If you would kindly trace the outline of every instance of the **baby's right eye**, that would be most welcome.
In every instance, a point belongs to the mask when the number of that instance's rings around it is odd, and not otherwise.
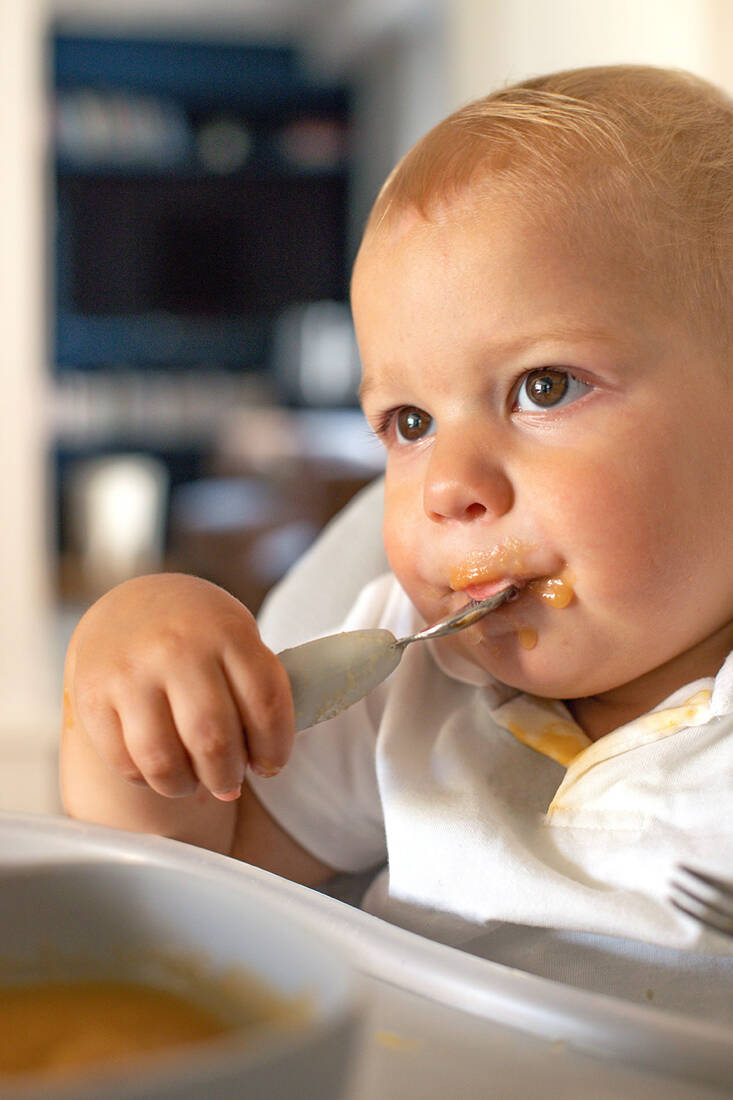
[[[394,426],[397,439],[401,442],[414,442],[434,433],[435,425],[432,417],[423,410],[416,407],[402,407],[394,414]]]

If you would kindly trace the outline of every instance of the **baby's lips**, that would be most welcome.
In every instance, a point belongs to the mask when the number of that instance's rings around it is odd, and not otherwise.
[[[472,599],[486,599],[511,583],[521,590],[535,579],[555,575],[563,569],[564,563],[554,555],[539,550],[536,545],[508,539],[506,542],[486,549],[477,549],[467,554],[450,572],[449,584],[454,590],[466,592]]]
[[[511,584],[519,591],[510,599],[514,599],[524,591],[528,591],[539,600],[556,609],[562,609],[568,606],[575,598],[574,576],[571,570],[566,569],[553,576],[542,576],[531,578],[514,578],[510,580],[506,578],[484,584],[469,585],[464,591],[473,601],[484,600]]]
[[[505,577],[498,580],[475,584],[471,584],[462,590],[467,595],[474,601],[479,601],[487,599],[506,588],[510,586],[515,586],[520,592],[527,582],[517,578],[507,578]]]

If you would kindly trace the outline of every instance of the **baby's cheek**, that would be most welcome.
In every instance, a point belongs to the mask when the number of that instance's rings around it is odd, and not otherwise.
[[[385,550],[393,572],[402,581],[415,572],[416,562],[415,548],[413,544],[415,525],[402,520],[396,519],[389,513],[385,512],[383,528],[383,534]]]
[[[426,544],[423,527],[415,513],[415,506],[409,495],[405,492],[397,493],[388,490],[385,502],[385,510],[383,524],[383,537],[385,549],[391,568],[403,587],[413,599],[423,586],[422,580],[429,565],[425,558],[430,554],[430,547]]]
[[[386,551],[391,560],[392,555],[399,555],[405,552],[406,544],[409,544],[411,531],[414,526],[414,512],[415,506],[413,494],[403,479],[394,476],[388,468],[385,487],[385,498],[383,522],[383,536]]]
[[[587,463],[588,477],[583,481],[576,481],[565,494],[561,488],[553,500],[561,528],[558,533],[558,544],[564,546],[569,564],[578,580],[578,590],[604,602],[621,603],[638,599],[641,592],[649,596],[657,589],[674,581],[673,556],[675,522],[664,502],[664,495],[650,493],[632,473],[609,468],[595,470]]]

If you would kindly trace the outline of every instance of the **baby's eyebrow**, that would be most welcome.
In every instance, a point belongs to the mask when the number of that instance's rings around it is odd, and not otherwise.
[[[400,381],[402,375],[398,368],[394,367],[386,367],[380,373],[380,378],[375,378],[370,375],[363,375],[358,391],[359,400],[363,404],[365,397],[370,395],[377,390],[383,385],[388,385],[393,381],[396,383]]]
[[[536,333],[521,337],[492,342],[488,350],[492,356],[501,357],[525,352],[533,348],[554,343],[580,342],[601,344],[618,348],[627,346],[629,341],[619,334],[600,328],[577,325],[564,325],[558,327],[538,329]],[[378,378],[364,374],[358,392],[359,399],[363,404],[365,397],[370,396],[383,385],[398,384],[403,376],[398,365],[386,365],[380,369]]]
[[[358,395],[359,401],[363,404],[366,395],[375,388],[375,384],[371,378],[362,378],[361,382],[358,389]]]
[[[617,347],[625,345],[628,341],[620,334],[599,328],[592,328],[580,325],[566,325],[555,328],[543,328],[532,334],[514,339],[509,339],[505,341],[498,341],[491,346],[491,351],[499,355],[522,352],[544,344],[579,341],[583,342],[600,343]]]

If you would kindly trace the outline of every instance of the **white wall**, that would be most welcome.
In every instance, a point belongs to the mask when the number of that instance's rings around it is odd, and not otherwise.
[[[43,415],[45,370],[43,226],[44,151],[43,66],[42,40],[44,23],[41,0],[2,0],[0,7],[0,147],[4,152],[0,181],[0,487],[2,534],[0,541],[0,738],[50,735],[56,723],[54,689],[49,651],[51,638],[47,543],[47,521]]]
[[[352,254],[357,248],[366,216],[381,185],[398,158],[449,110],[447,30],[450,3],[445,0],[323,0],[309,6],[319,14],[312,16],[302,44],[310,63],[322,73],[346,79],[356,90],[354,129],[355,170],[352,182]]]
[[[423,16],[363,44],[361,50],[350,61],[349,77],[356,85],[357,95],[354,124],[355,169],[352,190],[353,215],[352,252],[358,245],[366,218],[378,191],[397,160],[428,129],[443,117],[450,108],[447,65],[445,24],[440,12],[433,10]]]
[[[654,64],[688,69],[733,91],[733,66],[730,59],[733,42],[733,4],[728,0],[447,0],[450,13],[450,70],[452,74],[451,97],[455,106],[485,94],[499,86],[524,77],[571,67],[625,62]]]

